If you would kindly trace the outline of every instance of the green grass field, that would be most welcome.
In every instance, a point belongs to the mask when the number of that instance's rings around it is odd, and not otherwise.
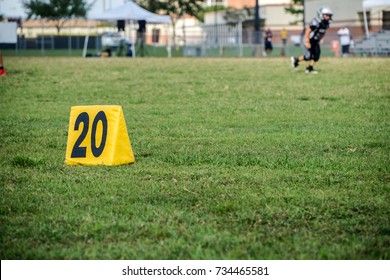
[[[361,58],[342,59],[324,58],[317,65],[318,75],[306,75],[302,64],[297,71],[291,70],[288,58],[255,59],[181,58],[108,59],[5,57],[4,62],[9,75],[0,79],[0,259],[334,259],[390,259],[390,106],[389,59]],[[136,161],[132,165],[87,167],[64,165],[70,109],[74,105],[122,105]]]

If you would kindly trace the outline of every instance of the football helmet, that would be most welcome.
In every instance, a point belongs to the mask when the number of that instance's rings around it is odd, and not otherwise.
[[[317,11],[317,16],[318,20],[323,21],[328,21],[324,19],[324,14],[330,15],[329,16],[329,21],[331,21],[332,20],[333,12],[329,7],[320,7]]]

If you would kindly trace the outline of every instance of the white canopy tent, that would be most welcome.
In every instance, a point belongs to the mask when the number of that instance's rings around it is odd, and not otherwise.
[[[365,27],[366,37],[369,38],[369,33],[367,19],[366,11],[376,7],[390,7],[390,0],[364,0],[362,1],[363,11],[364,23]]]
[[[159,15],[151,12],[139,6],[135,3],[130,0],[129,1],[120,6],[107,11],[99,15],[95,15],[88,18],[91,19],[106,21],[116,21],[120,20],[131,21],[144,21],[147,23],[154,23],[169,24],[171,21],[170,16],[164,15]],[[88,39],[86,37],[86,42],[84,45],[84,49],[83,56],[86,56],[86,51]],[[168,56],[170,56],[170,52],[168,52]],[[168,45],[170,40],[168,38]]]
[[[93,16],[90,18],[93,19],[108,21],[127,20],[135,21],[144,20],[148,23],[170,23],[170,17],[168,16],[155,14],[137,5],[133,1],[129,0],[129,1],[122,5],[116,8],[107,11],[99,15]]]

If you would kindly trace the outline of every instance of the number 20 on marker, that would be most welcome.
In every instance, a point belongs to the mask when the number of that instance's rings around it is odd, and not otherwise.
[[[86,152],[89,145],[91,150],[94,157],[99,157],[102,153],[105,147],[106,140],[107,136],[107,119],[104,111],[99,111],[93,120],[91,129],[89,129],[89,116],[87,112],[83,112],[77,116],[73,131],[77,131],[81,130],[81,132],[74,145],[72,149],[71,156],[73,158],[86,158]],[[86,146],[81,146],[88,134],[90,134],[90,141],[86,141]],[[100,142],[99,146],[95,142]],[[102,126],[98,126],[100,121],[101,125]],[[82,130],[80,128],[82,125]],[[103,129],[98,129],[100,127]]]
[[[125,120],[121,106],[76,106],[71,109],[66,156],[65,164],[72,165],[80,164],[83,165],[116,165],[130,163],[135,161],[130,142],[127,132]]]

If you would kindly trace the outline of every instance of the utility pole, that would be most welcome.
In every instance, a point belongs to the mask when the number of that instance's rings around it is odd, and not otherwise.
[[[259,34],[260,30],[260,23],[259,6],[259,0],[256,0],[255,9],[255,44],[259,44],[260,42],[260,38]]]
[[[255,43],[254,52],[254,56],[259,56],[259,55],[261,48],[261,36],[260,21],[259,2],[259,0],[256,0],[255,3]]]
[[[217,48],[218,46],[218,22],[217,24],[218,18],[218,14],[217,3],[218,2],[214,1],[214,27],[215,43]]]
[[[305,0],[302,0],[302,6],[303,6],[302,10],[303,8],[302,13],[302,22],[303,28],[301,36],[301,43],[304,44],[303,41],[305,33],[306,26],[305,19]]]

